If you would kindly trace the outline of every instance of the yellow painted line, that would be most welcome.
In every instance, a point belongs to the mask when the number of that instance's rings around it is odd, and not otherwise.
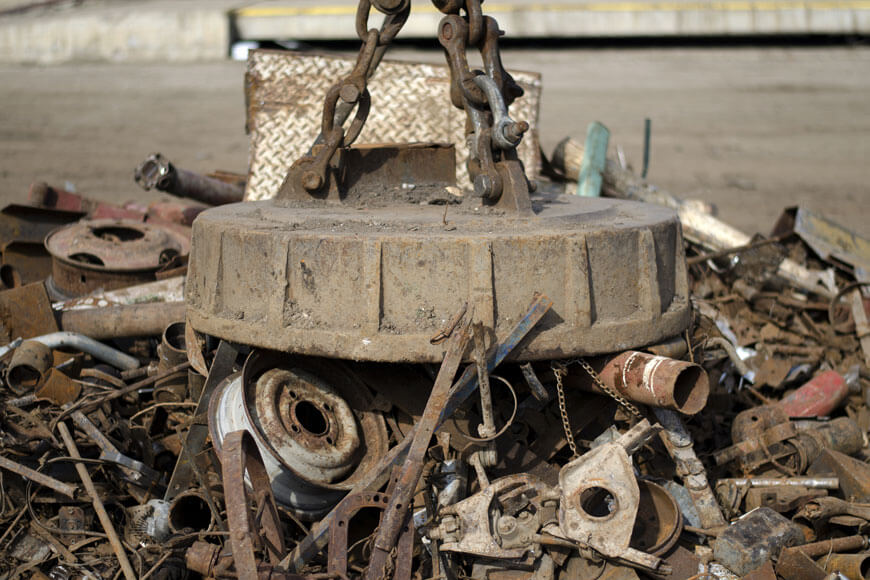
[[[486,3],[486,13],[565,12],[571,11],[584,12],[686,12],[690,11],[741,12],[766,12],[788,10],[870,10],[870,0],[734,0],[730,1],[698,2],[646,2],[636,1],[618,2],[550,4],[546,3],[524,4],[508,4]],[[241,8],[235,11],[236,16],[251,18],[291,16],[343,16],[356,14],[356,6],[348,5],[296,7],[288,6],[254,6]],[[412,6],[412,13],[439,13],[432,5]]]

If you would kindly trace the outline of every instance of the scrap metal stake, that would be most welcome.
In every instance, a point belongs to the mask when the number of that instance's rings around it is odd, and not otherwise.
[[[91,498],[94,509],[117,557],[126,580],[136,580],[137,577],[130,563],[125,550],[101,499],[85,466],[81,462],[75,461],[75,468],[87,492]],[[73,438],[65,423],[57,422],[57,428],[71,457],[77,460],[81,458],[80,454]]]
[[[352,489],[348,496],[336,505],[329,514],[313,526],[310,532],[282,562],[279,566],[293,572],[301,570],[307,561],[321,551],[328,541],[330,526],[336,512],[346,499],[359,492],[378,488],[385,482],[384,478],[393,465],[402,462],[415,434],[416,425],[400,443],[391,449],[375,468]],[[490,372],[502,362],[552,307],[553,302],[543,294],[537,294],[527,312],[507,337],[490,356],[487,363],[487,368]],[[477,385],[477,373],[474,365],[469,365],[451,390],[448,399],[438,418],[437,426],[440,427],[474,392]]]
[[[422,415],[418,422],[403,466],[397,478],[391,483],[390,498],[375,539],[369,565],[365,575],[366,580],[374,580],[385,575],[391,552],[397,541],[402,529],[406,525],[416,487],[422,474],[426,451],[432,436],[438,424],[438,417],[447,400],[453,380],[469,342],[468,323],[451,336],[447,352]]]

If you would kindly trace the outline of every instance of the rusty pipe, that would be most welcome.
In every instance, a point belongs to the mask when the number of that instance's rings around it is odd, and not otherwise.
[[[13,353],[7,371],[6,381],[11,390],[18,395],[22,395],[34,389],[38,384],[42,376],[52,365],[53,357],[51,348],[42,343],[35,340],[26,340],[17,347]]]
[[[136,358],[126,354],[114,348],[110,347],[82,334],[66,331],[60,331],[36,337],[30,340],[39,342],[52,349],[65,347],[74,348],[90,355],[97,359],[112,365],[122,370],[129,370],[140,366],[140,362]]]
[[[823,556],[817,560],[817,564],[824,568],[829,573],[837,573],[851,580],[865,580],[870,574],[870,554],[866,553],[856,554],[835,554],[837,553]]]
[[[62,312],[60,316],[61,327],[65,330],[79,333],[98,340],[120,338],[160,335],[167,326],[173,322],[185,318],[185,302],[156,302],[131,305],[119,305],[96,308],[68,310]]]
[[[146,158],[136,169],[134,173],[134,180],[147,191],[154,188],[176,196],[194,199],[212,205],[220,205],[242,201],[244,193],[244,189],[236,185],[224,182],[220,180],[177,167],[159,153],[155,153]]]
[[[157,348],[158,360],[156,372],[163,372],[187,361],[187,354],[185,334],[186,328],[185,322],[173,322],[167,326],[163,332],[161,343]],[[171,401],[183,401],[187,395],[188,383],[187,377],[189,373],[185,370],[167,376],[155,382],[155,399],[162,402]]]
[[[829,553],[865,549],[868,545],[868,541],[864,536],[858,535],[853,535],[834,539],[819,541],[798,546],[785,548],[782,553],[790,551],[799,551],[810,557],[818,557]]]
[[[171,501],[169,509],[169,528],[174,533],[181,533],[185,530],[191,530],[195,532],[208,531],[214,527],[215,521],[213,514],[203,493],[197,490],[190,490],[178,495]]]
[[[693,415],[704,408],[709,394],[709,380],[703,368],[696,364],[635,351],[628,351],[615,356],[591,359],[589,363],[598,374],[603,384],[633,402],[653,407],[674,410],[687,415]],[[570,366],[571,371],[566,380],[566,384],[600,393],[602,391],[585,371],[575,366]]]

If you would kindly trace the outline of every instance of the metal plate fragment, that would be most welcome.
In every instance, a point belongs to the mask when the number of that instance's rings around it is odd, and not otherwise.
[[[253,201],[274,198],[293,162],[305,153],[320,131],[323,97],[335,80],[348,74],[354,66],[354,59],[306,53],[254,49],[249,55],[246,77],[247,127],[251,137],[249,172],[245,199]],[[445,65],[400,62],[384,60],[368,85],[373,106],[357,143],[374,143],[443,142],[457,145],[457,184],[463,188],[471,188],[466,166],[469,151],[465,145],[465,113],[451,105],[449,71]],[[511,116],[528,122],[532,126],[517,149],[530,180],[537,177],[541,163],[537,129],[542,80],[537,73],[509,71],[526,93],[510,107]]]

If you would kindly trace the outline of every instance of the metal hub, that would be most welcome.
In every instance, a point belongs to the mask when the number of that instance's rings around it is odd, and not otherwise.
[[[350,206],[325,202],[262,201],[221,206],[200,214],[193,227],[193,240],[186,290],[189,320],[195,330],[240,343],[287,352],[351,359],[390,362],[438,362],[444,357],[444,346],[429,342],[466,302],[476,318],[500,335],[519,320],[535,292],[544,292],[556,304],[535,333],[514,351],[513,360],[536,360],[615,352],[654,343],[681,333],[689,322],[690,308],[680,228],[675,212],[665,208],[611,199],[551,196],[533,199],[531,218],[471,204],[437,205]]]
[[[359,483],[388,450],[388,440],[384,418],[373,406],[369,391],[352,370],[340,362],[254,351],[249,357],[242,372],[230,376],[216,389],[209,407],[209,429],[216,448],[222,449],[225,436],[239,429],[248,429],[259,449],[276,499],[293,510],[300,518],[312,520],[322,516],[349,490]]]
[[[356,422],[352,411],[346,402],[326,383],[301,369],[272,369],[263,374],[256,384],[256,400],[257,416],[272,446],[294,466],[306,468],[304,474],[314,481],[330,483],[346,474],[354,467],[360,443]]]
[[[175,258],[186,255],[189,250],[189,242],[183,233],[167,227],[128,220],[100,219],[80,222],[54,230],[45,238],[45,247],[52,257],[52,287],[65,296],[81,296],[99,288],[110,290],[152,280],[157,270]]]

